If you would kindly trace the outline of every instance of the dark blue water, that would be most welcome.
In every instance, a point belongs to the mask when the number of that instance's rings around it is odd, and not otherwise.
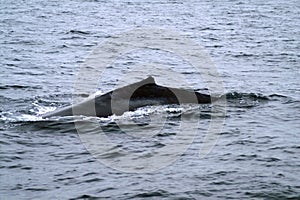
[[[299,43],[300,29],[299,25],[300,5],[298,0],[285,1],[281,0],[263,1],[179,1],[175,0],[163,1],[85,1],[81,0],[65,1],[0,1],[0,41],[1,45],[0,92],[0,199],[96,199],[100,198],[129,199],[300,199],[300,137],[300,90]],[[213,115],[209,105],[185,107],[160,106],[147,108],[120,116],[97,120],[115,144],[115,148],[103,155],[107,161],[122,160],[126,155],[119,152],[120,148],[140,153],[128,163],[147,156],[147,152],[166,147],[178,133],[175,131],[182,119],[191,121],[200,118],[198,127],[191,126],[186,132],[187,138],[194,131],[198,131],[191,145],[176,161],[160,169],[150,173],[138,173],[140,169],[136,168],[136,173],[127,173],[105,165],[85,148],[74,125],[75,118],[42,119],[37,115],[72,103],[73,95],[83,98],[89,94],[74,93],[74,84],[80,68],[92,51],[106,40],[123,31],[142,27],[155,27],[182,32],[205,48],[209,53],[217,68],[224,85],[227,104],[224,125],[216,144],[210,153],[203,158],[198,157],[199,150],[205,142],[205,136]],[[99,90],[104,92],[118,87],[119,75],[145,61],[155,63],[150,71],[139,68],[136,72],[154,76],[163,81],[173,76],[166,77],[154,66],[169,65],[174,70],[184,75],[193,88],[205,92],[206,87],[201,80],[196,80],[187,65],[174,55],[153,50],[146,50],[141,53],[132,52],[127,56],[119,57],[111,67]],[[150,133],[149,138],[133,138],[116,127],[115,122],[121,123],[123,128],[134,134]],[[160,125],[159,120],[166,111],[169,117],[162,132],[156,132]],[[147,126],[149,114],[154,117],[152,126]],[[184,118],[180,118],[182,111],[188,114]],[[178,86],[187,86],[177,80]],[[135,81],[146,77],[136,77]],[[136,127],[136,121],[142,125]],[[172,155],[165,154],[166,159]]]

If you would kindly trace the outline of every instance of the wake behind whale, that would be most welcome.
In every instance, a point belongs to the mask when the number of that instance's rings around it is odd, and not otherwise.
[[[89,98],[80,103],[55,110],[55,111],[42,115],[43,118],[48,118],[54,116],[64,116],[81,115],[88,116],[107,117],[114,114],[117,115],[121,115],[127,111],[133,111],[140,107],[157,105],[178,104],[192,103],[201,104],[211,103],[211,96],[206,94],[202,94],[197,92],[183,89],[173,88],[162,86],[156,84],[154,78],[150,76],[142,81],[135,83],[129,85],[109,92],[105,94],[96,96],[92,98]]]

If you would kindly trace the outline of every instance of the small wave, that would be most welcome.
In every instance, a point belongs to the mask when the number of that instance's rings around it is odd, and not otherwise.
[[[0,85],[0,90],[13,89],[27,89],[28,88],[39,89],[42,87],[36,87],[35,85],[35,87],[23,85],[2,85],[1,87]]]
[[[297,103],[297,105],[300,101],[300,99],[298,98],[287,96],[279,94],[272,94],[270,95],[269,96],[270,100],[277,101],[282,101],[284,104]]]
[[[40,40],[39,41],[37,40],[24,40],[16,39],[18,40],[8,41],[4,41],[3,44],[16,44],[21,45],[19,44],[28,45],[44,45],[44,42]]]
[[[259,100],[268,100],[270,99],[266,96],[258,93],[245,93],[235,92],[231,92],[226,94],[226,99],[242,99]]]
[[[133,195],[133,199],[136,198],[149,198],[153,197],[157,198],[161,198],[170,196],[170,195],[167,191],[161,190],[155,190],[157,191],[153,191],[145,192],[141,193],[134,196]]]
[[[226,93],[226,99],[229,104],[229,106],[232,106],[242,108],[252,108],[257,106],[261,104],[270,100],[269,97],[258,93],[246,93],[236,92]]]
[[[241,99],[245,100],[262,101],[280,100],[287,101],[285,100],[294,101],[299,101],[294,98],[289,96],[284,95],[275,93],[269,95],[265,95],[260,93],[252,93],[234,92],[230,92],[225,95],[227,100],[241,100]]]
[[[46,188],[41,188],[36,187],[32,188],[25,188],[25,190],[34,191],[47,191],[50,189]]]
[[[272,94],[270,95],[269,96],[269,97],[274,98],[289,98],[287,96],[279,94]]]
[[[295,191],[289,188],[285,188],[284,186],[281,186],[282,189],[277,191],[273,191],[255,192],[245,192],[245,196],[246,195],[252,198],[257,199],[288,199],[295,200],[300,198],[300,195]],[[279,184],[277,187],[280,188]],[[271,186],[272,185],[268,186],[271,187]]]
[[[72,200],[79,200],[80,198],[80,200],[84,199],[88,199],[92,200],[95,199],[95,200],[100,198],[101,197],[86,194],[83,194],[83,195],[73,198],[69,199]]]
[[[69,33],[76,34],[86,35],[90,34],[90,32],[77,30],[70,30]]]
[[[273,94],[268,95],[264,95],[259,93],[248,93],[234,92],[230,92],[225,95],[228,106],[239,107],[246,108],[250,108],[258,106],[262,104],[262,103],[266,103],[272,101],[278,101],[283,104],[292,104],[296,110],[300,107],[299,106],[300,99],[293,97],[275,93]]]
[[[248,53],[240,53],[238,54],[232,55],[232,56],[237,58],[244,57],[257,57],[259,56],[254,54]]]

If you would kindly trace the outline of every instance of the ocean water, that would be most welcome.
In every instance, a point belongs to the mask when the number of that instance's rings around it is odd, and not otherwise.
[[[299,65],[300,57],[300,5],[298,0],[245,1],[233,0],[216,1],[142,0],[129,1],[87,0],[58,1],[18,0],[9,2],[2,0],[0,4],[0,41],[1,45],[0,96],[0,199],[97,199],[101,198],[124,199],[300,199],[300,69]],[[74,86],[81,68],[93,50],[124,31],[151,27],[179,31],[206,49],[214,63],[224,86],[224,95],[226,99],[226,115],[215,117],[210,105],[157,106],[142,108],[137,111],[100,119],[65,117],[61,118],[41,119],[40,114],[71,104],[74,96],[82,99],[91,94],[75,91]],[[163,52],[156,49],[145,49],[141,51],[133,51],[116,58],[94,85],[101,92],[106,92],[126,84],[120,76],[133,71],[133,83],[152,74],[159,83],[170,82],[179,87],[190,87],[205,93],[209,92],[204,82],[187,62],[171,52]],[[118,169],[118,165],[108,164],[124,160],[129,164],[138,162],[169,145],[179,134],[178,129],[183,121],[187,125],[182,132],[189,142],[186,150],[173,161],[152,172],[143,172],[143,168],[165,162],[174,155],[167,152],[156,162],[131,168],[130,172]],[[88,133],[79,135],[77,126],[90,121],[96,122],[114,144],[110,150],[101,155],[101,159],[86,149],[85,136],[95,137],[93,130],[84,129]],[[199,157],[199,151],[206,142],[205,138],[213,118],[223,118],[224,124],[212,149],[205,157]],[[170,69],[186,81],[169,76],[164,69]],[[129,152],[134,152],[134,157],[128,157]],[[198,120],[198,127],[193,123]]]

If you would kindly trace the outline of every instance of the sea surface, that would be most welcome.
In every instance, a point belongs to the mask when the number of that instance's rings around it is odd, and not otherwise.
[[[298,0],[226,0],[220,1],[198,0],[135,0],[131,1],[111,0],[42,0],[10,1],[0,0],[0,175],[0,199],[98,199],[102,198],[123,199],[300,199],[300,27],[300,4]],[[78,92],[74,87],[82,67],[93,50],[125,31],[137,29],[145,31],[143,36],[147,37],[149,28],[178,31],[201,46],[208,52],[219,74],[219,78],[223,83],[226,100],[226,113],[216,117],[211,105],[170,105],[146,107],[133,112],[127,112],[121,116],[113,116],[106,118],[86,118],[58,117],[43,119],[39,115],[73,103],[74,97],[82,99],[92,94]],[[123,81],[127,73],[134,73],[132,83],[152,75],[159,82],[167,81],[181,88],[189,87],[204,93],[211,93],[197,71],[175,53],[148,48],[129,52],[115,59],[94,85],[101,94],[129,83]],[[96,122],[113,144],[113,148],[98,157],[90,152],[76,124],[91,121]],[[157,162],[147,163],[154,167],[165,162],[159,169],[149,171],[142,158],[155,157],[156,152],[168,146],[180,133],[178,129],[184,121],[187,128],[181,131],[190,142],[186,149],[171,163],[166,162],[176,152],[182,150],[179,142],[178,149],[163,154]],[[199,157],[199,151],[207,142],[206,138],[212,120],[217,118],[223,124],[207,156]],[[121,160],[129,164],[139,161],[142,166],[130,166],[128,170],[120,169],[117,163]],[[165,71],[171,71],[185,78],[179,80]],[[87,135],[94,137],[97,132],[86,129]],[[198,126],[189,122],[199,121]]]

